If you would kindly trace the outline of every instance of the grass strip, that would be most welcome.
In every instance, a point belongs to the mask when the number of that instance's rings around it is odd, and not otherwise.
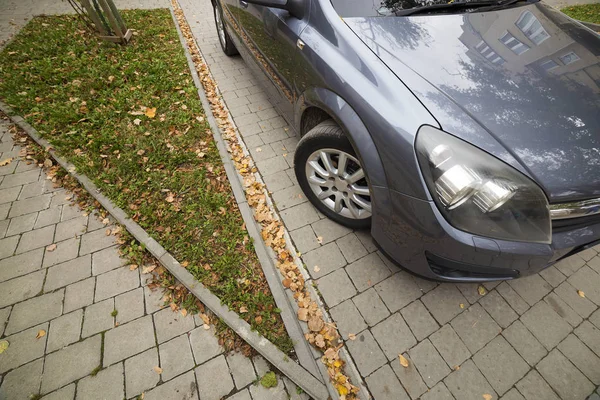
[[[239,313],[255,329],[285,352],[292,352],[293,345],[287,334],[240,215],[197,93],[169,11],[165,9],[124,11],[122,15],[135,33],[132,42],[124,47],[103,42],[91,35],[75,16],[47,16],[34,18],[0,54],[0,97],[31,124],[64,156],[77,167],[78,171],[90,177],[115,204],[123,209],[179,260],[200,281],[233,310]],[[189,311],[194,311],[194,302],[188,302]]]
[[[596,3],[594,4],[577,5],[566,7],[561,9],[562,12],[566,14],[572,18],[582,21],[593,23],[600,24],[600,3]]]

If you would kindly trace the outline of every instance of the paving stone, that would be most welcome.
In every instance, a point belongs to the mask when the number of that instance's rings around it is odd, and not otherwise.
[[[512,325],[503,331],[502,334],[507,340],[525,360],[529,365],[533,366],[539,362],[547,353],[546,349],[544,347],[523,324],[521,321],[515,321]]]
[[[58,207],[53,207],[48,209],[40,211],[34,226],[35,229],[58,223],[60,221],[60,217],[61,209]]]
[[[28,171],[38,169],[37,165],[34,163],[30,161],[19,160],[17,167],[15,170],[15,173]],[[45,176],[44,173],[43,176]]]
[[[62,313],[62,306],[64,295],[64,289],[56,292],[36,297],[17,304],[13,308],[5,333],[10,334],[21,331],[25,329],[60,316]]]
[[[596,305],[586,298],[579,296],[576,289],[568,282],[564,282],[553,291],[566,303],[576,312],[583,318],[587,318],[597,309]]]
[[[599,309],[589,317],[589,321],[593,324],[598,328],[600,328],[600,309]]]
[[[48,271],[44,288],[45,291],[51,291],[56,289],[84,279],[91,276],[91,259],[90,255],[86,255],[49,268]]]
[[[528,311],[521,317],[521,321],[548,350],[552,349],[570,333],[572,329],[568,323],[563,319],[545,302],[539,302]]]
[[[44,254],[43,267],[48,267],[76,258],[78,254],[79,250],[80,239],[73,238],[57,243],[55,250],[51,252],[47,251],[46,250]]]
[[[387,357],[391,361],[398,357],[398,355],[406,351],[417,343],[417,341],[412,334],[410,330],[400,314],[396,313],[379,324],[372,328],[372,333]]]
[[[282,211],[280,215],[286,227],[290,231],[292,231],[302,227],[310,224],[319,220],[319,217],[316,212],[314,207],[309,203],[304,203],[299,205]]]
[[[66,313],[86,306],[93,303],[95,280],[94,278],[88,278],[88,279],[69,285],[65,288],[64,313]]]
[[[271,174],[285,170],[290,167],[283,156],[277,156],[266,160],[260,161],[255,163],[262,176],[267,176]]]
[[[139,272],[129,270],[129,268],[122,267],[97,276],[95,297],[95,301],[106,299],[131,290],[137,288],[140,284]]]
[[[468,309],[463,313],[452,320],[451,325],[470,351],[475,353],[482,348],[497,335],[501,332],[501,328],[496,323],[479,304],[475,304]]]
[[[243,390],[227,398],[227,400],[252,400],[250,394],[250,392],[246,389]]]
[[[240,389],[252,383],[257,377],[250,359],[239,352],[232,352],[226,356],[227,363],[235,384],[236,388]]]
[[[4,282],[0,283],[0,307],[4,307],[19,302],[37,295],[41,291],[46,271],[38,271]]]
[[[17,217],[11,219],[8,229],[5,236],[10,236],[20,234],[32,230],[34,226],[35,222],[37,218],[37,213],[33,213],[27,214]]]
[[[580,290],[584,292],[587,299],[600,306],[600,275],[587,266],[584,266],[571,276],[568,281],[576,290]]]
[[[454,284],[442,284],[422,297],[423,302],[440,325],[444,325],[464,310],[459,306],[462,304],[467,304],[467,301]]]
[[[578,337],[581,340],[593,351],[600,357],[600,329],[595,327],[588,321],[584,321],[577,329],[576,327],[575,333]]]
[[[356,294],[356,290],[344,269],[338,269],[338,270],[330,274],[319,279],[317,282],[318,287],[328,307],[332,307],[352,297]]]
[[[0,205],[0,220],[4,220],[8,218],[8,213],[12,205],[7,203],[5,204]]]
[[[273,200],[279,210],[284,210],[294,206],[298,205],[307,201],[306,197],[299,186],[295,185],[290,187],[283,189],[272,194]]]
[[[153,315],[158,343],[162,343],[188,331],[194,329],[195,325],[192,317],[184,317],[180,312],[173,312],[170,308],[166,308]]]
[[[438,324],[435,321],[421,301],[417,300],[401,310],[401,313],[417,340],[421,341],[439,328]]]
[[[90,374],[94,369],[100,365],[101,357],[101,336],[97,335],[83,341],[78,342],[46,356],[45,362],[44,373],[42,380],[41,393],[44,394],[48,393],[67,384]]]
[[[588,395],[594,391],[595,387],[567,358],[556,349],[554,349],[542,360],[538,364],[536,368],[548,383],[562,399],[585,399]]]
[[[329,310],[329,311],[334,321],[336,321],[337,327],[343,338],[347,338],[349,334],[356,334],[362,331],[368,327],[352,300],[347,300]]]
[[[194,370],[197,378],[199,395],[202,400],[219,400],[234,390],[234,383],[229,372],[228,366],[224,356],[221,355],[201,365]]]
[[[376,400],[400,400],[404,399],[409,400],[408,396],[389,365],[385,365],[366,378],[366,382],[370,389],[371,393]]]
[[[152,317],[149,315],[123,325],[121,325],[106,332],[104,338],[104,365],[110,365],[146,350],[155,345],[154,329],[152,322]]]
[[[287,390],[289,396],[289,400],[310,400],[309,396],[302,389],[298,387],[289,379],[285,376],[283,376],[282,379]],[[233,396],[229,398],[235,400]],[[237,400],[242,400],[241,398]],[[239,392],[242,393],[244,392]]]
[[[540,276],[548,282],[551,286],[556,288],[558,286],[566,279],[566,276],[559,271],[554,265],[545,269],[540,272]]]
[[[399,359],[393,360],[390,364],[394,372],[399,379],[410,398],[415,399],[419,398],[421,395],[429,390],[427,386],[421,377],[408,353],[401,354],[407,359],[409,363],[408,367],[405,367],[400,364]]]
[[[596,256],[598,254],[594,248],[588,248],[584,250],[577,253],[577,255],[585,260],[586,262],[590,260]]]
[[[116,244],[116,237],[113,235],[108,235],[107,237],[105,230],[101,229],[82,235],[81,240],[80,255],[83,255],[96,252],[105,248],[110,247]]]
[[[465,400],[479,400],[484,399],[485,394],[493,396],[489,398],[494,400],[498,399],[498,397],[488,382],[475,365],[472,360],[467,360],[461,367],[461,368],[452,372],[444,381],[445,384],[456,399]]]
[[[224,352],[224,349],[220,346],[216,337],[214,327],[208,330],[201,326],[189,332],[189,340],[196,364],[202,364],[214,357]]]
[[[263,377],[265,374],[271,370],[271,366],[270,365],[263,357],[259,355],[260,356],[254,356],[252,360],[258,377]]]
[[[0,259],[1,259],[12,256],[14,253],[16,248],[19,241],[19,237],[18,236],[14,236],[12,237],[11,237],[0,240]]]
[[[124,363],[125,373],[125,379],[126,395],[128,399],[136,396],[149,389],[153,388],[159,382],[160,376],[154,369],[155,367],[159,366],[159,362],[157,350],[156,348],[152,348],[144,352],[133,357],[126,359]]]
[[[465,297],[469,304],[473,304],[483,297],[479,293],[477,288],[481,285],[477,283],[459,283],[455,285],[460,292]]]
[[[42,195],[44,191],[47,181],[39,181],[24,185],[19,196],[19,200],[22,200]],[[34,164],[32,170],[36,167]]]
[[[574,335],[570,334],[565,340],[559,344],[558,349],[582,372],[596,385],[600,385],[600,358],[596,355],[582,342]]]
[[[528,365],[502,336],[497,336],[473,357],[473,361],[499,395],[503,395],[507,391],[528,372],[530,367]]]
[[[75,397],[75,382],[58,390],[46,395],[41,398],[41,400],[73,400]]]
[[[43,367],[43,359],[39,359],[11,371],[3,379],[0,388],[0,399],[21,400],[29,400],[39,394],[39,390]]]
[[[4,189],[0,189],[0,204],[10,203],[11,202],[15,201],[18,197],[21,190],[21,186],[17,186],[13,187]]]
[[[162,373],[161,376],[163,380],[168,380],[188,370],[192,369],[195,365],[187,335],[184,334],[160,345],[159,344],[160,365],[162,369]]]
[[[251,385],[249,388],[251,395],[254,400],[289,400],[289,397],[285,389],[285,387],[281,379],[278,378],[277,386],[270,388],[266,388],[261,385]]]
[[[5,237],[6,235],[6,231],[7,231],[10,220],[6,220],[6,219],[4,220],[0,220],[0,239]]]
[[[497,323],[503,328],[507,328],[512,322],[518,318],[518,316],[497,291],[492,291],[478,301]]]
[[[531,306],[538,302],[552,290],[552,286],[537,274],[509,281],[508,280],[509,285]]]
[[[193,372],[191,371],[186,373],[147,392],[145,391],[144,400],[198,400],[199,398],[197,390],[196,379]]]
[[[585,260],[580,257],[576,254],[566,258],[559,261],[555,265],[562,273],[568,277],[576,272],[585,264]]]
[[[65,221],[82,216],[82,211],[77,204],[69,204],[70,200],[65,200],[72,197],[69,195],[64,197],[62,210],[61,217],[61,221]]]
[[[391,312],[396,312],[418,298],[423,294],[415,282],[407,273],[401,272],[396,274],[395,274],[375,286],[375,288],[385,304]]]
[[[468,349],[450,325],[448,323],[430,336],[430,340],[449,366],[453,368],[460,365],[471,356],[471,354]]]
[[[153,290],[146,286],[143,287],[145,301],[146,313],[153,313],[165,307],[163,297],[163,293],[161,289],[157,289]]]
[[[0,260],[0,282],[20,276],[24,275],[39,269],[42,265],[43,249],[38,249],[32,251],[11,257]]]
[[[9,213],[9,217],[12,218],[46,209],[50,206],[51,196],[49,193],[45,195],[17,201],[13,202]],[[6,180],[6,177],[3,182],[3,184]]]
[[[115,298],[115,309],[117,310],[116,323],[121,324],[128,322],[144,315],[144,296],[142,287],[120,295]]]
[[[35,182],[39,179],[40,175],[40,170],[32,170],[27,172],[17,173],[5,176],[1,184],[0,185],[0,189],[3,189],[11,187],[24,185],[30,183]]]
[[[317,248],[320,246],[316,236],[313,231],[311,226],[307,225],[292,232],[290,234],[296,248],[300,253],[305,253]]]
[[[349,275],[357,289],[361,292],[380,282],[392,274],[386,265],[376,252],[369,255],[347,266],[346,271]]]
[[[12,369],[27,363],[39,357],[43,356],[46,344],[46,337],[36,338],[39,330],[48,330],[48,322],[10,336],[2,338],[9,342],[9,348],[0,354],[0,375]]]
[[[27,232],[22,235],[17,248],[16,252],[17,254],[27,252],[31,250],[46,246],[53,243],[54,227],[53,225]]]
[[[516,387],[526,400],[560,400],[559,398],[547,383],[536,370],[531,370],[523,379],[516,384]]]
[[[384,354],[379,347],[372,334],[367,329],[357,336],[357,340],[345,342],[354,360],[358,369],[363,377],[369,375],[387,362],[387,360]]]
[[[88,376],[78,382],[77,391],[77,400],[89,400],[121,399],[124,398],[123,375],[123,365],[120,363],[111,366],[98,372],[96,376]]]
[[[4,332],[6,323],[9,317],[11,309],[11,307],[7,307],[3,309],[0,309],[0,337],[2,337]]]
[[[597,273],[600,274],[600,256],[596,256],[591,260],[587,262],[587,265],[591,268]]]
[[[350,233],[351,230],[329,219],[323,219],[312,224],[312,227],[316,235],[321,238],[323,244],[325,244],[336,240]]]
[[[106,300],[93,304],[85,308],[84,320],[82,332],[82,337],[85,338],[100,332],[108,330],[114,327],[114,318],[112,315],[114,308],[114,299],[111,298]]]
[[[501,399],[502,400],[526,400],[518,391],[517,389],[513,388],[507,392]]]
[[[51,321],[48,334],[48,342],[46,352],[49,353],[64,347],[79,340],[80,336],[83,312],[82,310],[78,310],[61,316]]]
[[[446,386],[443,382],[439,382],[439,383],[421,397],[420,400],[454,400],[454,398]]]
[[[307,268],[310,275],[315,279],[317,279],[337,270],[345,266],[346,262],[340,251],[335,243],[330,243],[320,247],[307,253],[303,256],[303,260]]]
[[[264,181],[267,187],[270,192],[276,192],[289,187],[293,186],[294,184],[289,178],[285,171],[281,171],[274,174],[269,175],[264,178]],[[248,139],[255,138],[260,139],[259,136],[253,136]],[[254,146],[261,146],[261,143]],[[262,140],[259,141],[262,142]]]
[[[572,326],[575,327],[579,325],[582,321],[582,318],[570,307],[555,293],[551,293],[543,299],[547,304],[551,306],[553,310]]]
[[[104,228],[108,225],[102,222],[105,219],[101,219],[99,215],[95,212],[94,212],[88,217],[87,230],[89,232],[94,231],[99,229]],[[109,215],[106,219],[112,224],[116,223],[115,222],[113,218]]]
[[[336,242],[339,248],[347,262],[351,263],[367,255],[368,253],[366,249],[358,238],[353,232],[337,240]]]
[[[529,308],[529,306],[508,283],[502,282],[497,288],[497,290],[512,308],[520,315],[524,314]]]
[[[431,388],[451,372],[446,364],[435,348],[428,339],[426,339],[418,344],[408,352],[416,367],[426,384]]]
[[[380,298],[375,289],[372,288],[354,297],[352,300],[358,309],[364,319],[369,326],[373,326],[380,322],[389,316],[390,313],[383,302]],[[338,318],[334,319],[337,321],[346,317]]]
[[[56,225],[55,241],[60,241],[82,235],[86,231],[87,223],[87,216],[81,216],[76,218],[70,219],[66,221],[61,222]]]

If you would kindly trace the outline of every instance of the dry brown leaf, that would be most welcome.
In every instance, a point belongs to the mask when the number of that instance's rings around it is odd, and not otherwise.
[[[297,313],[298,317],[299,320],[303,321],[307,321],[308,319],[308,309],[304,308],[299,308]]]
[[[0,162],[0,167],[3,166],[5,166],[11,163],[13,159],[12,157],[10,158],[5,159],[1,161]]]
[[[51,159],[45,159],[44,163],[43,164],[44,167],[49,168],[53,166],[53,163]]]
[[[47,245],[46,251],[51,252],[52,252],[57,248],[57,244],[53,243],[55,244],[52,244],[48,246]]]
[[[239,312],[242,313],[247,313],[248,311],[247,307],[243,306],[241,306]]]
[[[313,269],[315,273],[316,271],[317,273],[321,271],[319,270],[321,270],[319,266],[315,265]]]
[[[149,118],[154,118],[156,114],[156,108],[147,108],[145,112],[145,115]]]
[[[585,298],[585,293],[583,291],[579,290],[577,290],[577,293],[580,297]]]
[[[210,325],[206,324],[203,324],[203,328],[206,330],[209,330],[210,329]]]
[[[129,267],[130,270],[132,271],[138,268],[138,265],[136,264],[131,264]]]
[[[161,367],[157,366],[156,366],[154,367],[153,368],[153,369],[156,373],[161,374],[162,374],[163,370]]]
[[[318,236],[317,239],[318,243],[321,244],[323,243],[323,238],[322,236]]]
[[[484,400],[492,400],[493,396],[490,394],[483,394],[483,396],[482,396]]]
[[[399,361],[402,367],[407,368],[409,367],[409,361],[401,354],[399,354]]]
[[[356,335],[353,333],[349,333],[348,335],[348,339],[353,341],[356,340]]]
[[[36,336],[36,339],[38,339],[45,336],[46,335],[46,331],[44,330],[39,330]]]
[[[206,314],[202,313],[203,314],[199,314],[200,318],[202,319],[205,324],[210,324],[210,320],[208,316]]]
[[[172,203],[175,199],[175,197],[173,193],[171,192],[170,191],[165,200],[170,203]]]
[[[187,315],[187,310],[185,309],[181,309],[180,311],[183,317],[186,317]]]
[[[314,316],[309,319],[308,324],[308,328],[313,332],[319,332],[324,326],[324,322],[321,318]]]
[[[134,124],[139,126],[141,122],[141,119],[137,118],[133,121]]]

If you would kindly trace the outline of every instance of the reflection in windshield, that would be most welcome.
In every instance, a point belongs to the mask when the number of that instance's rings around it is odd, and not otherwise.
[[[450,0],[332,0],[332,3],[338,14],[342,17],[364,17],[373,16],[392,15],[395,11],[412,9],[437,4],[443,4],[454,3]],[[461,3],[480,2],[486,0],[456,0],[455,3]]]

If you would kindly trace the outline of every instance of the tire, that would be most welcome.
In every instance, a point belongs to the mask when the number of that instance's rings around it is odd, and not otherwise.
[[[365,173],[351,144],[340,126],[332,120],[328,120],[321,123],[308,132],[300,141],[296,149],[294,160],[295,173],[301,188],[311,203],[322,213],[332,220],[352,229],[364,229],[369,227],[371,223],[371,203],[370,190]],[[340,170],[340,162],[344,163],[343,171]]]
[[[227,30],[227,25],[224,20],[223,15],[223,11],[220,4],[219,4],[218,0],[213,8],[214,14],[215,24],[220,44],[223,51],[227,56],[233,56],[239,54]]]

